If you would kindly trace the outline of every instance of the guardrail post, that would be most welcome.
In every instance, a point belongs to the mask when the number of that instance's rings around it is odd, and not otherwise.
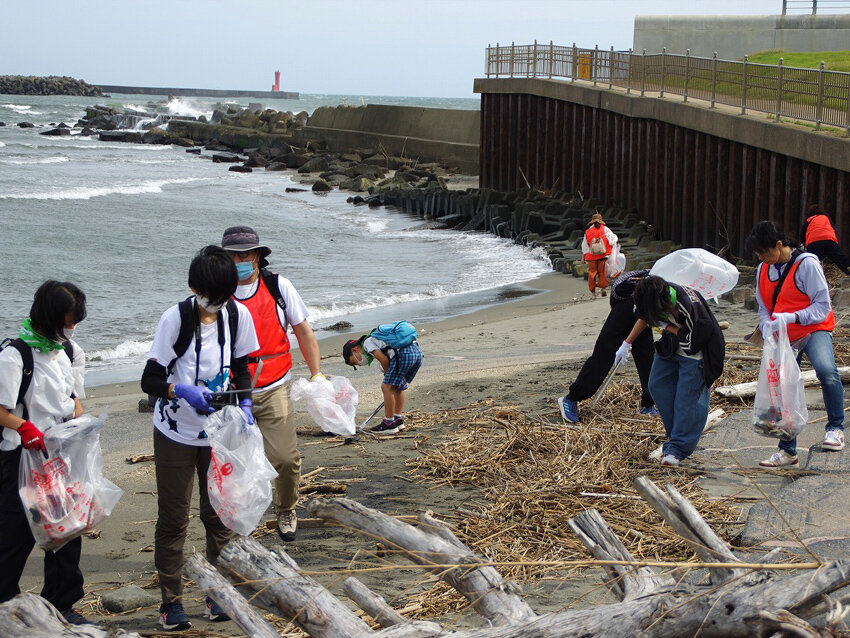
[[[631,87],[632,81],[632,58],[633,50],[629,47],[628,56],[628,64],[629,64],[628,68],[627,87],[627,94],[630,94]]]
[[[502,61],[501,49],[499,44],[497,41],[496,45],[495,64],[496,69],[495,76],[497,79],[500,74],[501,67]]]
[[[781,120],[782,89],[783,87],[783,71],[784,59],[780,57],[778,62],[777,73],[777,89],[776,112],[775,117],[778,124]]]
[[[685,76],[684,91],[683,102],[687,103],[688,99],[689,70],[690,62],[690,49],[686,49],[685,64]]]
[[[554,45],[552,40],[550,40],[549,63],[549,80],[553,77],[554,66],[555,62],[554,55]]]
[[[643,97],[645,93],[646,75],[646,50],[645,47],[642,51],[641,87],[641,91],[640,95]]]
[[[596,87],[597,85],[598,68],[599,60],[599,48],[597,43],[595,46],[592,64],[591,65],[591,71],[593,78],[593,86]]]
[[[486,50],[485,57],[485,76],[490,79],[491,71],[490,73],[491,55],[491,45],[488,43]]]
[[[608,74],[609,78],[608,87],[611,91],[613,84],[614,60],[614,49],[613,44],[610,48],[608,63]],[[848,99],[848,104],[850,104],[850,99]]]
[[[714,100],[717,96],[717,51],[715,51],[714,55],[711,59],[711,108],[714,108]]]
[[[815,130],[819,130],[823,118],[824,86],[824,61],[821,61],[819,65],[818,76],[818,87],[817,106],[816,123]]]
[[[666,47],[662,47],[661,66],[661,74],[660,97],[663,98],[664,96],[665,81],[666,71]]]
[[[743,71],[742,94],[741,115],[745,115],[746,111],[747,79],[748,77],[748,55],[745,54],[743,64]]]
[[[535,38],[534,42],[532,54],[533,55],[532,64],[532,77],[537,77],[537,41]]]
[[[577,49],[576,44],[574,41],[572,45],[571,62],[571,81],[575,82],[577,75],[577,66],[578,62],[577,57]]]

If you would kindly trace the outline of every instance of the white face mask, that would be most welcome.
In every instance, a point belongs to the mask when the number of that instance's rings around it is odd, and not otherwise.
[[[209,299],[201,295],[196,295],[197,304],[206,311],[210,313],[216,314],[224,307],[226,303],[216,304],[211,303]]]
[[[63,331],[63,335],[66,340],[69,340],[73,338],[75,332],[75,328],[64,328]]]

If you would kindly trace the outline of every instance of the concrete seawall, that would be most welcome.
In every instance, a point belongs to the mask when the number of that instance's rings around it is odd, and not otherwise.
[[[338,152],[360,147],[372,147],[391,155],[417,158],[424,162],[439,162],[458,169],[462,173],[477,174],[479,163],[480,111],[474,110],[462,110],[380,105],[320,107],[311,115],[306,126],[299,130],[298,136],[310,140],[326,142],[329,150]]]
[[[96,85],[105,93],[155,95],[189,96],[196,97],[247,97],[273,99],[299,99],[299,93],[295,92],[273,91],[253,91],[183,88],[126,86],[116,85]]]

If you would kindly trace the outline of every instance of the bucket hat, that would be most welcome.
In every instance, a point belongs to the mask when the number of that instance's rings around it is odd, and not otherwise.
[[[588,223],[588,227],[589,226],[597,222],[601,223],[605,223],[603,221],[602,215],[599,213],[594,213],[591,218],[590,222]]]
[[[221,247],[228,251],[237,252],[252,250],[258,250],[262,259],[266,258],[271,253],[271,249],[260,243],[259,237],[255,230],[247,226],[236,226],[227,228],[224,232],[221,243]]]

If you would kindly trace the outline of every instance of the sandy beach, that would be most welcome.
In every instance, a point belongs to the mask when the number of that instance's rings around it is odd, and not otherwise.
[[[529,294],[485,309],[436,323],[418,326],[425,361],[409,392],[405,411],[412,413],[405,435],[384,440],[364,435],[357,445],[343,445],[339,438],[321,437],[302,405],[296,405],[304,474],[321,467],[324,478],[348,483],[347,496],[390,514],[447,513],[477,494],[472,488],[435,487],[411,481],[404,462],[443,433],[439,425],[417,428],[418,415],[437,415],[444,410],[461,407],[481,399],[489,399],[559,423],[556,398],[562,395],[590,350],[609,309],[608,298],[590,299],[584,280],[552,273],[527,284]],[[93,619],[150,635],[157,630],[155,605],[120,616],[104,613],[97,597],[128,583],[149,587],[155,574],[152,551],[156,504],[152,462],[128,464],[126,457],[153,452],[151,415],[137,412],[142,394],[136,382],[90,388],[83,406],[93,414],[109,411],[102,442],[106,475],[126,491],[111,517],[101,527],[97,538],[84,538],[82,563],[87,595],[79,608]],[[299,530],[299,538],[286,549],[306,569],[335,569],[349,561],[360,547],[374,547],[374,542],[336,528]],[[339,356],[344,341],[357,335],[345,334],[321,340],[324,373],[349,377],[360,392],[359,419],[369,414],[380,402],[380,375],[374,370],[351,370]],[[212,632],[204,635],[241,635],[234,623],[212,624],[201,618],[203,595],[193,587],[187,587],[185,605],[196,629]],[[753,328],[755,313],[725,301],[715,309],[718,318],[730,321],[727,340],[737,340]],[[540,609],[564,607],[577,595],[570,587],[596,587],[600,582],[588,571],[587,583],[542,590],[531,604]],[[30,558],[21,588],[39,591],[42,557],[39,549]],[[203,551],[203,529],[195,518],[190,523],[186,552]],[[378,580],[373,583],[378,592],[391,599],[398,586]],[[306,366],[296,357],[295,378],[306,374]],[[339,576],[322,580],[333,590],[339,591]],[[636,380],[635,368],[630,365],[623,378]],[[273,533],[261,539],[267,545],[279,542]],[[648,420],[647,427],[661,429],[660,421]],[[197,493],[192,508],[197,512]],[[386,320],[399,319],[388,313]],[[158,586],[150,590],[158,596]]]

